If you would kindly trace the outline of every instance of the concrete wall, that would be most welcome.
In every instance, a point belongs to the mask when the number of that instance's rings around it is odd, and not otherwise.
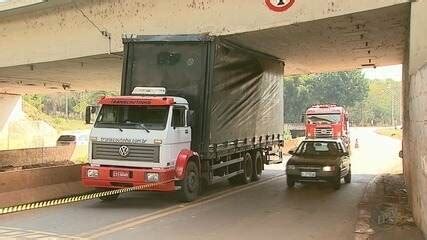
[[[9,128],[13,122],[21,120],[24,118],[24,114],[22,110],[22,98],[18,95],[0,94],[0,149],[9,148]]]
[[[0,151],[0,168],[9,166],[16,167],[21,167],[25,166],[42,164],[60,162],[64,162],[71,161],[71,158],[75,149],[75,144],[70,144],[70,145],[54,147],[30,148],[24,149],[10,150]]]
[[[20,95],[0,94],[0,150],[42,147],[55,146],[58,133],[56,130],[45,122],[41,121],[33,121],[28,119],[23,111],[22,97]]]
[[[71,3],[67,1],[62,5],[34,11],[0,17],[0,44],[2,51],[0,58],[0,67],[12,66],[82,57],[122,51],[121,35],[125,33],[154,34],[202,33],[207,32],[221,35],[251,31],[327,18],[380,8],[408,2],[408,0],[383,0],[379,1],[365,0],[352,1],[344,0],[297,0],[293,6],[286,12],[279,13],[271,11],[266,5],[264,0],[239,1],[233,0],[182,0],[178,1],[136,0],[76,0]],[[105,31],[111,34],[111,42],[99,32]]]
[[[10,122],[15,120],[22,119],[24,116],[22,109],[22,99],[20,95],[16,95],[0,94],[0,132],[5,128],[7,127]]]
[[[408,60],[405,64],[404,71],[403,91],[404,97],[404,137],[403,141],[404,163],[404,170],[406,181],[408,185],[410,193],[411,203],[415,220],[427,237],[427,138],[427,40],[427,0],[419,0],[412,3],[411,16],[410,43]]]
[[[82,186],[80,178],[81,165],[74,165],[70,166],[63,166],[25,170],[21,171],[0,172],[0,207],[14,206],[19,204],[23,204],[52,199],[83,193],[93,190],[93,189]]]

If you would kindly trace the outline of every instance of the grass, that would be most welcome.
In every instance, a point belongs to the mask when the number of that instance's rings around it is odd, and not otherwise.
[[[40,111],[36,108],[28,103],[24,101],[23,108],[24,111],[30,120],[39,120],[47,122],[49,124],[59,131],[59,132],[69,130],[80,130],[87,129],[91,126],[90,125],[86,125],[83,120],[67,119],[59,117],[52,117]]]
[[[398,139],[402,139],[402,130],[400,129],[396,129],[392,127],[387,127],[389,128],[380,128],[377,130],[376,131],[378,134],[394,138]]]

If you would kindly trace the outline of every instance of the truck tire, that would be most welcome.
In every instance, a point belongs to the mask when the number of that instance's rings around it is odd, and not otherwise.
[[[253,169],[252,180],[254,181],[258,181],[260,178],[262,174],[263,166],[262,167],[263,163],[262,155],[260,151],[256,151],[254,156],[253,163]]]
[[[120,194],[113,194],[115,195],[103,196],[99,197],[100,200],[105,202],[114,201],[118,199],[119,195]]]
[[[352,183],[351,182],[352,175],[351,172],[351,165],[348,173],[344,178],[346,184]]]
[[[246,184],[250,183],[252,178],[253,172],[253,162],[251,154],[248,151],[244,156],[243,167],[244,173],[240,175],[240,181],[242,184]]]
[[[190,161],[187,165],[185,172],[185,175],[183,180],[178,183],[181,187],[181,188],[178,192],[178,197],[180,201],[186,202],[190,202],[194,200],[198,197],[200,189],[200,181],[199,170],[197,165],[194,161]]]
[[[108,202],[109,201],[114,201],[118,199],[119,195],[120,194],[113,194],[115,195],[103,196],[102,196],[98,198],[102,201]],[[102,188],[98,188],[96,189],[100,192],[111,190],[112,189]]]

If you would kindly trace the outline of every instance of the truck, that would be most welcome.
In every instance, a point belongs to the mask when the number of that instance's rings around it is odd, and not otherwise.
[[[283,134],[283,77],[284,63],[280,59],[248,49],[217,36],[203,35],[158,35],[154,36],[128,35],[123,38],[124,50],[121,92],[120,96],[106,96],[99,100],[100,107],[90,133],[89,152],[89,164],[82,167],[82,181],[85,186],[106,190],[152,184],[146,191],[176,191],[181,201],[193,201],[200,195],[202,187],[226,180],[233,184],[245,184],[259,179],[266,163],[273,159],[282,158]],[[91,115],[96,111],[90,105],[86,110],[86,122],[91,122]],[[118,194],[101,198],[101,200],[115,200]]]
[[[315,105],[308,108],[305,113],[305,130],[306,138],[341,138],[346,147],[348,147],[350,143],[349,132],[349,119],[348,114],[344,107],[333,104],[322,104],[320,105]]]

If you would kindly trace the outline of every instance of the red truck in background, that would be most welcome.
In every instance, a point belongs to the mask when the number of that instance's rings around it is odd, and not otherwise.
[[[310,107],[306,110],[305,117],[305,130],[307,138],[341,138],[348,147],[350,143],[349,132],[349,119],[348,114],[344,107],[333,104],[325,104],[323,105],[315,105]]]

